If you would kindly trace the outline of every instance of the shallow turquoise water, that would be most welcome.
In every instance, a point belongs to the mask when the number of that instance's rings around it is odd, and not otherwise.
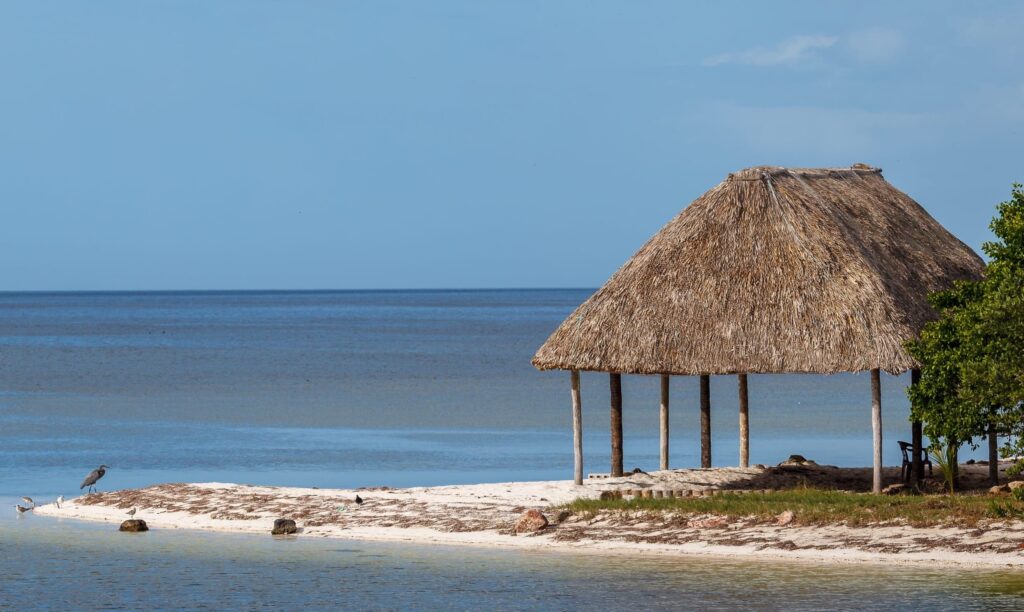
[[[506,551],[467,547],[432,546],[173,531],[121,534],[112,525],[93,525],[36,516],[15,517],[5,512],[0,519],[0,608],[215,609],[304,608],[325,609],[621,609],[625,608],[710,609],[871,609],[1012,610],[1024,606],[1024,573],[853,565],[829,567],[807,563],[731,562],[701,558],[606,557],[594,554]]]

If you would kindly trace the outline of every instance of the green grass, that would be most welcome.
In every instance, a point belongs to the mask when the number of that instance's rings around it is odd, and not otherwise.
[[[982,495],[910,495],[884,496],[808,488],[764,493],[727,493],[710,498],[685,498],[610,500],[578,499],[563,507],[586,519],[603,512],[626,511],[657,513],[710,514],[738,519],[742,518],[773,522],[779,514],[788,510],[794,513],[794,524],[812,525],[841,524],[856,526],[884,523],[903,523],[919,527],[942,526],[974,526],[982,519],[1024,518],[1024,502],[1012,497],[996,499]]]

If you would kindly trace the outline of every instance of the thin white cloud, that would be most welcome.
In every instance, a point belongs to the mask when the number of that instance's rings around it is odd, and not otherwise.
[[[725,64],[736,64],[758,66],[773,66],[797,63],[813,58],[818,50],[825,49],[833,46],[840,39],[836,36],[812,35],[801,35],[789,38],[771,47],[758,47],[740,52],[722,54],[705,59],[703,63],[706,66],[717,66]]]
[[[967,42],[989,44],[1000,44],[1009,39],[1014,39],[1020,37],[1019,25],[1020,9],[1013,11],[1017,14],[998,14],[980,15],[962,21],[959,28],[961,37]]]
[[[983,47],[991,49],[998,53],[997,57],[1011,63],[1018,61],[1024,54],[1024,37],[1020,32],[1020,25],[1024,17],[1024,4],[1014,3],[1004,10],[976,16],[958,22],[958,32],[960,40],[973,47]]]
[[[874,27],[852,32],[844,37],[846,45],[856,58],[868,62],[880,62],[892,59],[900,54],[905,46],[905,39],[902,33],[894,29],[883,27]]]

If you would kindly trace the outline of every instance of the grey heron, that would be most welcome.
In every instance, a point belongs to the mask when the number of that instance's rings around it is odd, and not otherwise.
[[[80,487],[80,489],[88,487],[87,492],[91,491],[95,491],[95,483],[104,476],[106,471],[109,466],[103,465],[90,472],[83,481]]]

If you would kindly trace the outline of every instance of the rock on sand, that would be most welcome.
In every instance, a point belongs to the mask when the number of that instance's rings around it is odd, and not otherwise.
[[[532,509],[525,512],[521,517],[517,523],[514,530],[515,534],[526,533],[535,533],[540,531],[548,526],[548,519],[538,510]]]

